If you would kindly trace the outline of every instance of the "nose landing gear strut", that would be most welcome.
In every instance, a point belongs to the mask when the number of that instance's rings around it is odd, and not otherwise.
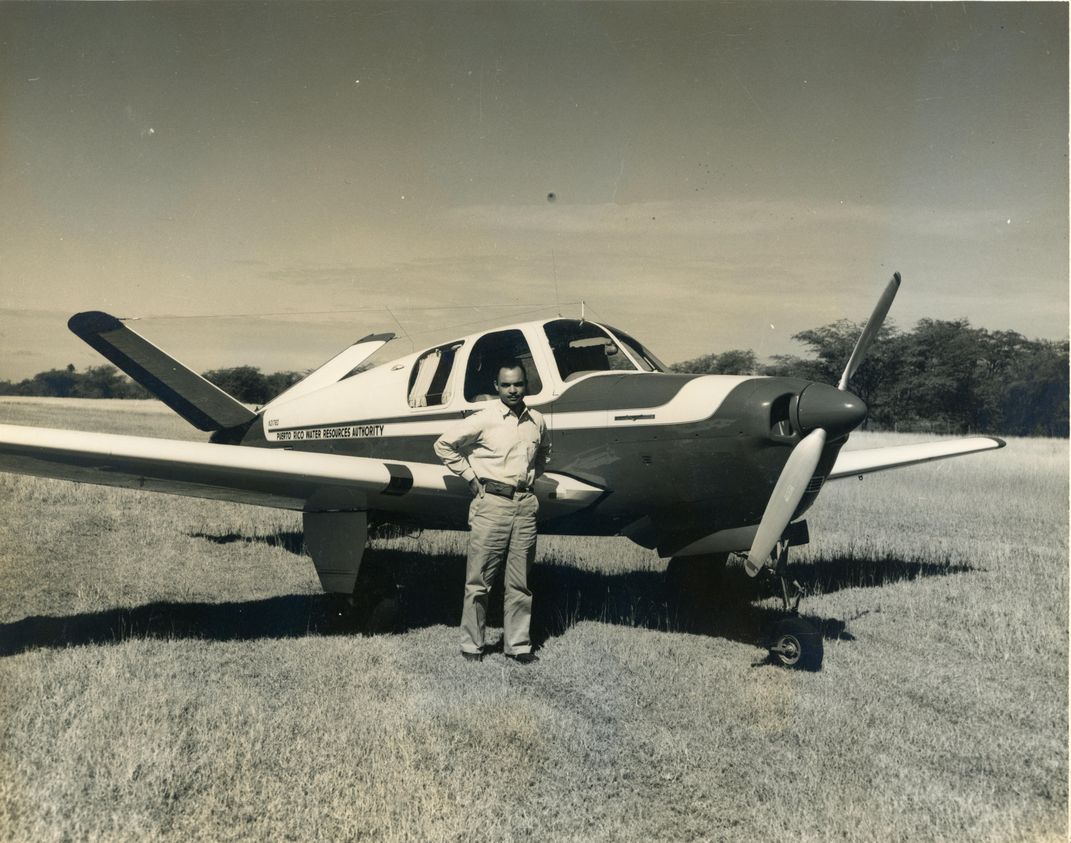
[[[811,671],[820,670],[824,653],[822,637],[819,631],[811,624],[799,617],[798,610],[799,604],[806,591],[796,579],[790,581],[787,569],[789,545],[787,541],[776,544],[774,552],[776,561],[774,565],[765,569],[770,575],[778,578],[784,611],[788,615],[774,624],[767,639],[770,661],[788,668]]]

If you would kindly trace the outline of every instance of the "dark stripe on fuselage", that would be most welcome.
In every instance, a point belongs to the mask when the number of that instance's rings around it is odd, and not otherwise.
[[[386,495],[398,496],[406,494],[413,487],[414,479],[412,473],[408,467],[393,463],[384,463],[390,474],[391,479],[389,483],[382,493]]]
[[[611,412],[632,409],[645,409],[661,406],[670,402],[687,383],[702,376],[694,374],[643,373],[629,373],[616,376],[604,375],[589,378],[572,385],[553,401],[538,407],[543,412],[577,412],[594,410]]]

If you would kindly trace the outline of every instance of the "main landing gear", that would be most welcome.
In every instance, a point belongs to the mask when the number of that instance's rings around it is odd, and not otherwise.
[[[822,637],[817,629],[798,615],[798,606],[806,590],[795,580],[789,580],[787,565],[789,546],[787,542],[779,542],[774,549],[775,565],[765,568],[767,575],[778,579],[784,611],[789,615],[777,621],[772,627],[767,639],[770,661],[788,668],[811,671],[816,671],[821,668],[824,652]]]
[[[351,593],[329,593],[324,596],[325,618],[324,630],[329,634],[348,634],[357,633],[368,636],[396,633],[401,630],[404,608],[402,604],[403,593],[392,566],[373,552],[365,553]]]
[[[401,591],[394,568],[389,562],[382,560],[373,552],[366,552],[353,594],[348,598],[355,611],[356,626],[364,635],[379,635],[398,632],[402,620]]]

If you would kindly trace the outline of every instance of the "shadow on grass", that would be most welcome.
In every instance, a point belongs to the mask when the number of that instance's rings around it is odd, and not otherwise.
[[[355,607],[336,595],[293,595],[226,603],[164,602],[57,617],[34,616],[0,626],[0,657],[35,649],[117,643],[126,640],[188,638],[221,641],[303,637],[310,635],[349,635],[385,625],[383,596],[401,608],[389,626],[396,631],[459,623],[465,564],[463,557],[427,555],[409,551],[369,550],[365,556],[358,593],[372,596]],[[706,635],[747,643],[761,643],[768,627],[784,614],[755,602],[775,595],[776,579],[749,579],[741,568],[731,567],[722,573],[715,591],[698,606],[669,592],[662,572],[632,571],[617,574],[587,571],[566,565],[545,563],[534,566],[529,582],[535,596],[531,635],[536,646],[565,632],[577,622],[591,620],[639,628]],[[872,587],[905,580],[967,572],[970,566],[941,565],[895,559],[867,560],[841,557],[790,566],[790,574],[808,591],[830,592],[849,587]],[[236,535],[202,536],[214,542],[259,541],[300,554],[303,543],[301,532],[251,538]],[[842,620],[815,616],[803,611],[802,616],[817,627],[826,639],[853,640]],[[489,604],[488,625],[502,626],[501,580],[494,587]]]
[[[191,533],[189,537],[204,539],[220,545],[238,542],[255,543],[262,543],[274,547],[279,547],[294,554],[300,555],[304,554],[304,534],[300,531],[278,531],[275,533],[266,535],[246,536],[235,533],[221,534]]]
[[[310,634],[325,634],[332,624],[332,601],[329,595],[291,595],[257,600],[221,603],[159,602],[128,608],[119,608],[58,617],[34,616],[0,626],[0,656],[7,656],[34,649],[99,644],[114,644],[133,639],[158,639],[191,638],[220,641],[299,637]]]
[[[972,566],[959,564],[926,562],[918,560],[906,560],[893,556],[885,556],[875,559],[861,559],[850,556],[835,556],[804,563],[789,564],[790,577],[796,580],[810,593],[820,593],[827,594],[848,588],[861,588],[880,587],[891,583],[915,580],[921,578],[967,573],[979,570]]]

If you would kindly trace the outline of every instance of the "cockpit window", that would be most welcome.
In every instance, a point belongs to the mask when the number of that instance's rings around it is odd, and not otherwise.
[[[417,361],[410,379],[408,398],[409,405],[415,408],[448,404],[452,397],[453,387],[456,380],[454,361],[462,343],[453,343],[430,350],[422,355]]]
[[[466,370],[464,392],[467,401],[474,402],[496,399],[498,395],[494,384],[500,367],[504,362],[518,361],[525,371],[527,382],[527,396],[537,396],[542,390],[542,382],[527,341],[520,330],[510,329],[485,334],[474,343]]]
[[[622,351],[616,339],[594,323],[570,319],[558,319],[546,323],[544,329],[562,380],[574,380],[580,376],[596,372],[635,372],[637,367],[630,357],[630,353],[646,373],[662,371],[660,365],[648,355],[638,350],[643,347],[630,337],[626,340],[621,334],[621,344],[627,346],[629,352]]]

